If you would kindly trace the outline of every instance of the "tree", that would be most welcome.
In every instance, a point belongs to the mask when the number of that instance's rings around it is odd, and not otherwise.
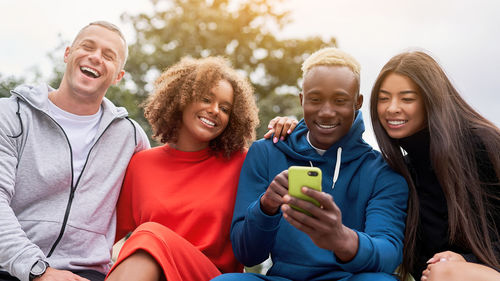
[[[0,98],[5,97],[9,97],[11,96],[10,91],[16,87],[24,82],[24,78],[17,78],[12,76],[4,77],[0,74]]]
[[[300,90],[301,65],[304,59],[314,51],[326,46],[336,46],[335,38],[324,39],[317,37],[302,39],[292,38],[280,39],[276,34],[290,22],[289,11],[280,10],[280,4],[285,0],[151,0],[153,7],[153,13],[127,14],[122,15],[122,20],[132,26],[135,32],[135,40],[129,46],[129,57],[125,68],[126,74],[122,82],[110,88],[105,96],[117,105],[126,107],[130,117],[138,121],[150,136],[152,131],[144,117],[142,108],[137,105],[142,103],[151,90],[154,81],[164,69],[179,61],[184,55],[196,58],[211,56],[223,56],[228,58],[236,68],[249,78],[255,89],[261,124],[256,135],[262,136],[270,119],[277,115],[302,117],[298,94]],[[49,55],[54,65],[53,73],[48,84],[55,88],[59,86],[65,67],[61,59],[65,47],[70,43],[60,37],[61,44]],[[0,75],[0,95],[10,96],[7,90],[21,83],[24,79],[3,79]]]
[[[129,48],[130,56],[126,66],[127,78],[134,82],[128,85],[128,89],[137,96],[138,101],[142,101],[152,89],[152,83],[162,70],[177,62],[184,56],[190,56],[196,58],[210,56],[223,56],[228,58],[236,68],[249,77],[255,89],[255,93],[260,111],[261,126],[258,131],[258,136],[262,136],[266,129],[267,122],[276,115],[294,115],[301,118],[298,95],[301,72],[300,67],[305,57],[314,51],[325,46],[336,46],[335,38],[324,40],[319,37],[313,37],[305,39],[279,39],[275,34],[290,22],[288,11],[280,11],[279,4],[284,0],[242,0],[238,1],[220,0],[152,0],[154,10],[153,14],[121,15],[124,21],[132,24],[136,34],[136,40]]]

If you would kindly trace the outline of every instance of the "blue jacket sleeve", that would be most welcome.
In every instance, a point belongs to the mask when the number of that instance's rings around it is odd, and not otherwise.
[[[408,195],[408,187],[404,178],[394,172],[385,165],[382,165],[373,186],[371,197],[366,207],[366,212],[365,227],[364,231],[356,231],[359,238],[358,250],[356,255],[351,261],[344,263],[338,260],[340,266],[347,272],[385,272],[391,274],[402,261],[403,247],[403,243]]]
[[[272,179],[269,179],[269,157],[264,143],[261,141],[253,143],[248,152],[241,171],[233,217],[231,229],[231,240],[234,253],[238,260],[246,266],[252,266],[260,263],[267,259],[273,246],[279,226],[281,217],[281,213],[271,216],[266,215],[260,208],[260,198],[265,192]]]

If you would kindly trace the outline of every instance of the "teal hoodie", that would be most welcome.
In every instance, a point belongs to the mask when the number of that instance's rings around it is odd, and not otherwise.
[[[356,118],[348,134],[330,147],[322,157],[307,141],[307,127],[303,119],[286,141],[280,141],[275,144],[270,140],[258,140],[250,147],[241,172],[231,231],[231,238],[235,255],[245,266],[252,266],[260,263],[271,255],[273,264],[267,274],[295,280],[333,280],[348,277],[357,272],[379,272],[392,273],[402,260],[402,254],[408,192],[408,188],[405,179],[389,168],[378,151],[373,150],[361,137],[365,129],[361,113],[358,110]],[[292,165],[320,167],[323,175],[322,184],[323,191],[331,194],[342,213],[342,223],[356,232],[359,238],[359,247],[356,256],[347,263],[338,260],[333,252],[320,248],[313,243],[309,236],[292,226],[283,218],[281,212],[273,216],[266,215],[260,208],[260,199],[275,176]],[[333,182],[336,166],[339,171],[337,181]]]

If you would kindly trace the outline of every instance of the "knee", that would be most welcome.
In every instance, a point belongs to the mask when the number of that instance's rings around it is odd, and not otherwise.
[[[354,275],[347,280],[349,281],[397,281],[398,279],[393,275],[381,272],[365,272],[363,273],[354,274]]]
[[[135,230],[134,232],[143,231],[151,231],[156,232],[156,230],[161,230],[168,229],[168,228],[156,222],[147,222],[140,224]]]
[[[179,238],[179,235],[177,234],[169,228],[161,224],[154,222],[145,222],[137,227],[132,234],[132,236],[137,235],[144,235],[158,239],[162,241],[167,242],[171,240],[175,240]]]
[[[133,241],[137,244],[146,244],[151,246],[154,245],[159,248],[166,250],[171,249],[169,250],[183,249],[183,246],[188,242],[183,238],[169,228],[161,224],[154,222],[147,222],[138,226],[132,234],[129,240]]]

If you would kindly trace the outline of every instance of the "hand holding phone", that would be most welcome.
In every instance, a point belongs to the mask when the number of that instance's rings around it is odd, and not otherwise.
[[[291,166],[288,170],[288,181],[289,185],[288,190],[290,195],[297,198],[310,202],[316,205],[316,206],[320,206],[320,203],[316,200],[302,193],[301,188],[305,186],[318,191],[321,191],[322,174],[320,169],[316,167],[298,166]],[[303,209],[293,205],[291,207],[302,212],[306,214],[311,215],[311,214]]]

